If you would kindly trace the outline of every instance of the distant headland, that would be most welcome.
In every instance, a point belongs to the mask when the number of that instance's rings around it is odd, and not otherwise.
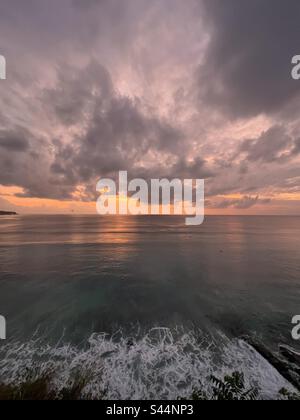
[[[0,216],[9,215],[17,215],[17,213],[15,212],[1,211],[0,212]]]

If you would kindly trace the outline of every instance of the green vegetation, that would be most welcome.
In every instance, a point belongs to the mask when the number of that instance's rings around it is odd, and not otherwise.
[[[35,371],[28,372],[26,379],[18,385],[4,384],[0,384],[0,400],[36,400],[40,401],[47,400],[78,400],[82,399],[83,390],[88,383],[90,378],[76,377],[66,385],[67,386],[59,391],[53,389],[51,386],[52,373],[50,372],[39,377]],[[98,399],[103,399],[103,395],[100,395]]]
[[[280,399],[285,400],[300,400],[300,394],[292,393],[284,388],[279,391]]]
[[[54,396],[49,389],[49,381],[47,377],[43,378],[40,378],[33,381],[27,381],[18,386],[0,384],[0,400],[49,400],[54,399]]]
[[[51,375],[47,374],[34,379],[32,374],[28,374],[27,378],[24,382],[17,386],[12,385],[0,384],[0,400],[70,400],[91,399],[83,392],[90,378],[76,378],[69,383],[63,390],[56,391],[51,388]],[[214,376],[210,377],[211,388],[212,392],[208,395],[200,389],[195,389],[189,400],[195,401],[200,400],[224,400],[247,401],[259,400],[259,388],[248,388],[247,390],[243,374],[239,372],[234,372],[230,375],[226,375],[224,379],[220,379]],[[300,395],[291,392],[285,389],[281,389],[278,394],[278,400],[300,400]],[[99,400],[105,399],[105,394],[103,393],[96,398]]]
[[[259,400],[259,388],[251,388],[247,389],[246,387],[243,373],[237,372],[233,372],[233,374],[227,376],[222,380],[212,375],[210,378],[210,380],[212,387],[212,396],[209,397],[207,394],[200,389],[195,389],[189,400],[197,401],[198,400],[221,400],[250,401]],[[300,400],[300,395],[289,391],[283,388],[278,392],[278,396],[277,400]]]
[[[191,400],[209,400],[207,399],[216,400],[257,400],[259,395],[259,390],[255,388],[246,389],[245,384],[244,375],[238,372],[234,372],[231,376],[225,376],[224,381],[214,376],[211,376],[210,379],[212,386],[212,397],[208,398],[206,394],[198,390],[194,390]]]

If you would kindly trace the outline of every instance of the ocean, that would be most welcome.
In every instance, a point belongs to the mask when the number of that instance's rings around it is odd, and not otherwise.
[[[57,388],[67,383],[75,372],[93,371],[93,376],[86,388],[87,392],[96,394],[105,391],[109,399],[173,399],[179,396],[188,396],[199,383],[210,391],[208,378],[211,373],[222,375],[235,370],[242,370],[248,383],[259,387],[262,398],[274,398],[279,388],[288,385],[275,369],[241,338],[247,336],[256,337],[276,354],[279,344],[286,344],[300,350],[300,343],[292,340],[292,317],[300,313],[300,217],[223,217],[209,216],[201,226],[185,226],[184,217],[131,217],[71,216],[4,216],[0,218],[0,314],[7,319],[7,341],[0,341],[0,375],[8,382],[20,381],[26,369],[34,366],[44,370],[50,366],[55,370]]]

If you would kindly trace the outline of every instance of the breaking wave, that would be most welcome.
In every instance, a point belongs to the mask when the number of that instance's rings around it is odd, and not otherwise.
[[[221,378],[235,371],[244,372],[246,385],[258,387],[260,391],[259,399],[276,399],[279,389],[290,386],[275,369],[250,346],[241,339],[230,340],[220,333],[213,338],[204,337],[200,332],[182,329],[153,328],[146,333],[130,337],[120,331],[113,335],[101,334],[93,334],[84,346],[78,347],[60,341],[54,347],[34,338],[26,343],[8,343],[0,346],[0,373],[1,381],[6,384],[18,385],[25,381],[30,371],[37,378],[50,373],[50,386],[52,391],[58,394],[63,389],[68,389],[80,378],[85,378],[86,382],[81,394],[81,398],[103,398],[111,400],[172,400],[191,397],[194,389],[202,389],[209,397],[212,393],[211,384],[209,378],[212,374]]]

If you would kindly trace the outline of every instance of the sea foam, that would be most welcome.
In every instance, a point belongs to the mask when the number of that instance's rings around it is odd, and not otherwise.
[[[54,346],[47,345],[40,340],[33,339],[25,343],[10,342],[0,346],[0,378],[3,383],[16,385],[21,384],[31,373],[31,378],[49,375],[51,390],[58,395],[61,390],[70,388],[80,378],[84,378],[86,382],[81,398],[103,398],[113,400],[149,400],[153,399],[170,400],[190,397],[195,389],[200,389],[210,396],[212,395],[212,386],[209,378],[212,374],[221,378],[235,371],[244,372],[247,387],[259,387],[259,399],[277,399],[279,390],[283,387],[290,389],[289,385],[274,368],[251,347],[243,341],[238,339],[229,340],[221,334],[214,338],[203,337],[200,332],[179,329],[153,328],[146,333],[130,337],[119,331],[113,336],[105,334],[93,334],[82,348],[60,342]]]

